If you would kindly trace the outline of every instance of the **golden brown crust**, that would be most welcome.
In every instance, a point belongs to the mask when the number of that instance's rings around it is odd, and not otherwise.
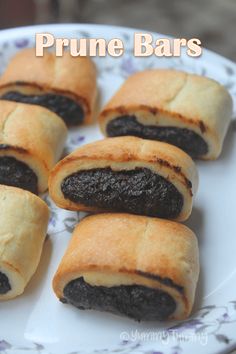
[[[37,268],[40,258],[46,234],[49,217],[49,210],[45,202],[33,194],[27,191],[18,188],[0,185],[0,271],[7,276],[12,289],[5,294],[0,294],[0,300],[5,300],[13,298],[23,292],[25,287]]]
[[[102,214],[86,217],[75,229],[68,247],[53,280],[53,287],[56,294],[59,298],[63,298],[63,289],[70,281],[81,276],[92,285],[115,286],[129,284],[138,284],[161,289],[168,292],[177,302],[177,308],[172,317],[178,319],[186,318],[191,311],[194,300],[195,291],[199,273],[198,247],[197,240],[193,232],[185,226],[174,222],[153,218],[124,214]],[[160,280],[168,277],[175,286],[165,284]]]
[[[99,120],[102,131],[106,136],[106,125],[113,119],[122,115],[135,115],[138,121],[142,124],[146,125],[173,126],[191,129],[202,137],[207,143],[209,147],[208,153],[200,158],[209,159],[213,159],[217,158],[221,151],[223,142],[232,114],[232,100],[229,94],[225,88],[215,81],[205,77],[174,70],[160,69],[139,72],[129,77],[104,108],[100,115]]]
[[[73,99],[84,107],[85,114],[84,123],[90,123],[92,118],[96,95],[96,69],[94,64],[89,57],[73,57],[66,51],[62,57],[56,57],[54,53],[46,52],[43,57],[35,57],[35,47],[18,52],[12,59],[0,80],[0,95],[13,90],[28,94],[56,93],[64,95]]]
[[[63,121],[54,113],[42,107],[5,101],[0,101],[0,108],[1,112],[0,119],[0,156],[11,156],[27,164],[36,174],[38,178],[38,188],[40,193],[47,189],[49,172],[61,156],[67,135],[67,129]]]
[[[109,138],[82,146],[59,162],[51,172],[49,180],[49,192],[52,198],[57,205],[65,209],[74,210],[96,211],[97,209],[74,203],[68,199],[65,199],[61,191],[61,184],[64,178],[77,171],[95,168],[101,168],[110,167],[114,170],[129,170],[139,166],[148,168],[169,180],[180,192],[184,198],[184,206],[177,220],[183,220],[187,219],[191,212],[193,198],[197,190],[198,184],[198,174],[193,160],[185,153],[174,146],[161,142],[146,140],[134,137],[118,137],[116,138]]]

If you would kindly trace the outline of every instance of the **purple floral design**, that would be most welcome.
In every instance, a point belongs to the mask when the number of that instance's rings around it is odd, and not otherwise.
[[[211,305],[205,306],[198,311],[194,318],[183,322],[175,326],[169,328],[168,331],[176,330],[180,333],[188,333],[188,331],[192,331],[196,334],[200,333],[204,333],[208,335],[214,336],[217,341],[226,344],[228,344],[233,340],[221,332],[225,324],[236,323],[236,301],[232,301],[226,306],[221,306]]]
[[[78,134],[79,135],[77,135],[73,137],[69,140],[69,144],[72,145],[77,146],[82,144],[82,142],[83,144],[85,140],[85,136],[82,136]]]
[[[132,57],[127,57],[125,58],[124,58],[121,64],[121,67],[120,67],[122,71],[123,71],[125,76],[128,76],[136,72],[137,70],[137,68],[136,68],[133,60]]]
[[[14,41],[14,43],[15,47],[19,49],[24,49],[22,48],[28,47],[29,43],[29,39],[25,38],[21,38]]]
[[[0,340],[0,352],[2,352],[10,348],[11,348],[11,344],[4,340]]]
[[[166,331],[170,332],[174,330],[174,331],[183,332],[187,330],[195,330],[199,328],[203,323],[200,319],[191,319],[175,326],[168,328],[168,330]]]

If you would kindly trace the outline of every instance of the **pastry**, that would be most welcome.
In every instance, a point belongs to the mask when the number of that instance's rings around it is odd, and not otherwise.
[[[36,270],[39,262],[46,234],[49,217],[49,210],[45,202],[33,194],[27,191],[18,188],[0,185],[0,274],[0,300],[6,300],[11,299],[23,293],[25,287]]]
[[[163,141],[177,146],[182,149],[194,158],[209,159],[216,159],[221,152],[223,143],[232,114],[232,101],[231,97],[225,88],[215,81],[205,77],[173,70],[148,70],[131,75],[104,108],[100,115],[99,120],[101,128],[104,134],[111,137],[117,136],[132,135],[147,139]]]
[[[36,194],[43,192],[47,189],[49,172],[61,156],[66,138],[67,134],[67,128],[63,121],[55,114],[44,108],[32,105],[28,105],[5,101],[0,101],[0,184],[10,185],[28,190]]]
[[[53,280],[53,288],[58,298],[63,302],[72,304],[80,309],[94,309],[107,311],[128,316],[137,320],[151,320],[184,319],[190,314],[194,301],[195,291],[199,273],[199,260],[197,239],[193,232],[185,226],[171,221],[127,214],[101,214],[87,217],[81,221],[75,229],[68,247]]]
[[[73,57],[66,51],[62,57],[56,57],[54,53],[46,52],[43,57],[35,57],[35,48],[31,48],[20,51],[13,57],[0,80],[0,96],[4,99],[43,106],[56,113],[69,125],[74,125],[91,121],[96,95],[96,70],[95,66],[89,57]]]
[[[109,138],[82,146],[59,162],[51,172],[49,180],[49,190],[51,197],[59,207],[70,210],[95,211],[108,211],[125,212],[150,216],[156,216],[170,219],[183,220],[187,219],[191,212],[193,197],[197,191],[198,177],[196,167],[193,161],[186,153],[174,146],[162,142],[146,140],[135,137],[118,137]]]

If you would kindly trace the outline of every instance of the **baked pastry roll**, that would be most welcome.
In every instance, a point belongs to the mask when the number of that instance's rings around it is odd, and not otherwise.
[[[191,212],[193,197],[196,193],[198,182],[198,175],[194,162],[186,153],[174,146],[161,142],[146,140],[135,137],[118,137],[109,138],[82,146],[59,162],[51,172],[49,180],[49,190],[51,197],[59,207],[70,210],[95,211],[108,211],[125,212],[150,216],[156,216],[170,219],[183,220],[187,219]]]
[[[31,105],[20,104],[14,102],[0,101],[0,184],[10,185],[28,190],[36,194],[43,192],[47,189],[49,172],[61,156],[66,138],[67,134],[67,128],[63,121],[55,114],[44,108]]]
[[[43,57],[35,57],[35,48],[31,48],[20,51],[13,57],[0,80],[0,96],[4,99],[43,106],[56,113],[64,120],[67,125],[74,125],[82,123],[87,123],[91,120],[96,94],[96,70],[95,66],[89,57],[73,57],[67,52],[61,57],[56,57],[54,53],[46,52]]]
[[[13,298],[23,293],[25,287],[36,270],[39,262],[46,234],[49,217],[49,210],[45,202],[33,194],[27,191],[18,188],[0,185],[0,274],[0,300],[5,300]]]
[[[111,137],[117,136],[132,135],[147,139],[163,141],[177,146],[182,149],[194,158],[209,159],[216,159],[219,155],[222,149],[223,142],[232,114],[232,101],[231,97],[225,88],[215,81],[205,77],[173,70],[149,70],[134,74],[128,78],[118,91],[108,103],[100,114],[99,120],[101,128],[104,134]]]
[[[194,301],[195,291],[199,273],[199,260],[197,239],[193,232],[184,225],[165,220],[127,214],[102,214],[87,217],[81,221],[75,229],[68,247],[53,280],[53,288],[58,298],[63,302],[72,304],[80,309],[94,309],[107,311],[128,316],[137,320],[151,320],[184,319],[190,314]]]

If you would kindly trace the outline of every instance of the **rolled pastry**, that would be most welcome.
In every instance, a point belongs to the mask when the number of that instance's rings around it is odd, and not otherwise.
[[[68,52],[64,53],[62,57],[56,57],[54,53],[46,52],[43,57],[36,57],[35,52],[35,48],[31,48],[20,51],[13,57],[0,80],[0,96],[4,99],[43,106],[56,113],[69,125],[73,125],[83,123],[87,123],[91,120],[96,96],[96,70],[95,66],[89,57],[72,57]]]
[[[100,115],[99,120],[101,128],[104,134],[111,137],[116,136],[132,135],[147,139],[163,141],[177,146],[182,149],[194,158],[209,159],[216,159],[221,152],[223,143],[232,114],[232,101],[231,97],[225,88],[215,81],[205,77],[173,70],[149,70],[137,73],[129,77],[104,108]]]
[[[72,304],[80,309],[94,309],[107,311],[128,316],[137,320],[151,320],[184,319],[190,314],[194,301],[195,291],[199,273],[199,260],[197,239],[194,233],[187,227],[177,223],[165,220],[126,214],[101,214],[87,217],[80,222],[73,232],[72,238],[53,280],[53,288],[58,298],[63,302]]]
[[[43,192],[47,189],[49,172],[61,156],[66,138],[67,134],[67,128],[63,121],[55,114],[44,108],[31,105],[20,104],[14,102],[0,101],[0,184],[10,185],[28,190],[36,194]]]
[[[119,137],[115,138],[109,138],[82,146],[59,162],[51,172],[49,180],[49,190],[51,197],[58,206],[69,210],[126,212],[136,214],[174,219],[181,221],[187,219],[191,212],[193,198],[196,192],[198,184],[198,174],[194,162],[186,153],[174,146],[161,142],[146,140],[135,137]]]
[[[23,293],[25,287],[36,270],[39,262],[46,234],[49,217],[49,210],[45,202],[33,194],[27,191],[18,188],[0,185],[0,274],[0,300],[7,300],[15,297]]]

